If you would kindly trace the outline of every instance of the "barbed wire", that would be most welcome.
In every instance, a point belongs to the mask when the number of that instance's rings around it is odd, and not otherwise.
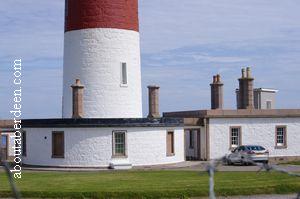
[[[13,179],[12,173],[10,171],[9,164],[5,161],[2,162],[5,170],[8,177],[9,183],[12,190],[12,191],[14,198],[19,199],[21,198],[20,192],[18,190]]]
[[[226,163],[227,158],[225,155],[223,158],[215,160],[211,160],[206,169],[209,175],[209,198],[212,199],[216,199],[215,188],[215,184],[214,177],[218,167],[222,164]],[[279,167],[275,165],[265,164],[267,163],[261,163],[255,162],[249,158],[246,161],[246,162],[257,166],[261,168],[257,171],[260,172],[264,170],[268,172],[273,171],[274,171],[286,174],[290,176],[300,177],[300,174],[291,172],[285,169]],[[4,160],[3,165],[5,170],[8,177],[9,182],[14,198],[19,199],[21,199],[21,195],[16,186],[9,168],[9,164],[5,161]],[[296,195],[296,199],[300,199],[300,192]]]
[[[214,181],[214,176],[217,171],[218,166],[222,164],[226,164],[227,162],[227,157],[225,156],[223,157],[215,160],[211,160],[206,169],[209,175],[209,198],[212,199],[216,199],[216,195],[214,189],[215,184]],[[271,172],[269,171],[274,171],[286,174],[290,176],[299,177],[300,177],[300,174],[298,173],[294,173],[282,168],[279,168],[279,167],[275,165],[271,165],[266,163],[261,163],[253,161],[250,157],[249,157],[244,160],[244,161],[248,163],[259,167],[260,169],[259,168],[258,172],[264,171]],[[299,192],[295,199],[300,199],[300,190]]]

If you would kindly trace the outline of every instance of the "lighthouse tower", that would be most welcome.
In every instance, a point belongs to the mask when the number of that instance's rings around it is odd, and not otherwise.
[[[83,98],[83,118],[142,118],[141,78],[140,55],[140,45],[138,15],[138,0],[66,0],[65,23],[64,58],[63,85],[63,118],[68,118],[72,117],[72,90],[71,86],[77,78],[84,85]]]

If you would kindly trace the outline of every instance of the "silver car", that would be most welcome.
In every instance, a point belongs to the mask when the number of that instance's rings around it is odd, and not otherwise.
[[[236,148],[228,155],[226,160],[228,165],[233,165],[231,164],[239,163],[243,165],[247,165],[251,164],[255,162],[260,162],[265,163],[267,164],[269,160],[269,151],[264,148],[264,147],[256,145],[243,145]]]

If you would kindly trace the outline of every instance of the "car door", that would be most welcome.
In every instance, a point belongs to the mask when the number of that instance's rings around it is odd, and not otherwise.
[[[237,147],[232,153],[230,156],[231,161],[234,162],[239,162],[240,160],[239,153],[240,147]]]
[[[238,162],[242,162],[242,160],[244,157],[244,153],[246,149],[246,147],[244,146],[240,146],[238,150],[237,160]]]

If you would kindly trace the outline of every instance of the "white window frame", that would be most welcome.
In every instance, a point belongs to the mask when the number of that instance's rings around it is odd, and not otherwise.
[[[230,141],[229,139],[230,145],[230,149],[233,149],[238,147],[241,146],[242,139],[241,135],[242,137],[242,128],[239,126],[232,126],[234,127],[230,127]],[[234,133],[237,133],[237,135],[233,135],[234,131],[233,133],[233,130],[237,130],[238,131]]]
[[[285,126],[276,126],[275,142],[275,147],[280,148],[286,148],[287,146],[287,127]],[[281,130],[283,131],[278,131]]]
[[[120,86],[123,87],[127,87],[128,85],[128,66],[127,62],[121,62],[120,65]],[[124,73],[123,66],[125,63],[126,75],[125,73],[126,77],[126,83],[124,83],[124,75],[123,77]]]
[[[127,156],[127,131],[125,130],[117,130],[112,132],[112,157],[122,158],[122,157],[126,158]],[[116,134],[124,134],[124,153],[120,154],[121,153],[116,153]]]

